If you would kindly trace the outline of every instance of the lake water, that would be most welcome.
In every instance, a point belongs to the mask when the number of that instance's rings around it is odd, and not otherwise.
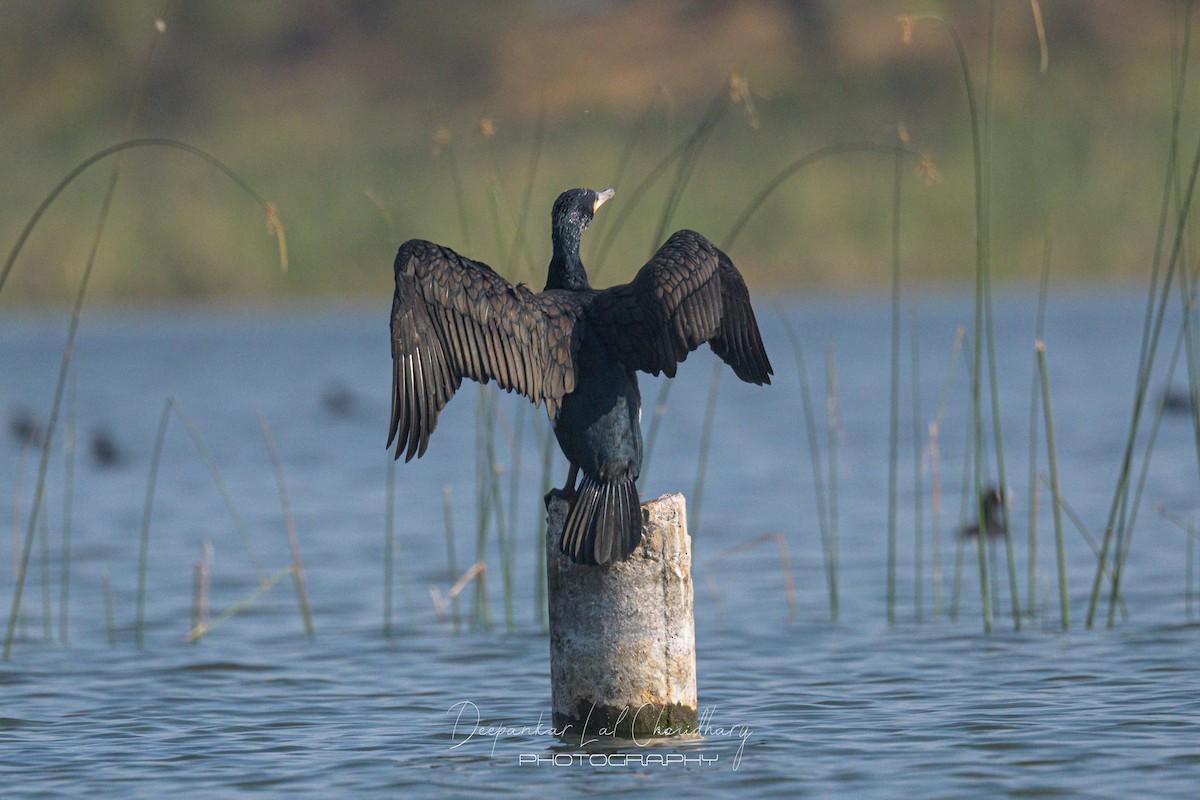
[[[1189,538],[1157,509],[1190,523],[1198,509],[1196,446],[1187,414],[1164,417],[1143,494],[1124,582],[1125,614],[1109,630],[1103,602],[1092,630],[1083,625],[1096,562],[1085,540],[1064,517],[1072,629],[1060,633],[1050,504],[1040,491],[1034,608],[1015,632],[1002,547],[996,549],[994,631],[984,635],[974,547],[963,553],[961,587],[954,591],[968,398],[965,363],[954,361],[940,427],[940,574],[935,581],[930,461],[922,469],[921,578],[917,580],[910,329],[919,330],[920,431],[938,413],[958,325],[970,325],[970,297],[938,294],[905,311],[899,464],[895,625],[887,620],[889,306],[876,297],[824,296],[785,305],[803,343],[826,471],[825,352],[831,353],[838,380],[839,619],[832,621],[795,360],[777,314],[761,303],[760,317],[777,378],[770,388],[749,387],[722,375],[702,503],[694,493],[714,356],[694,353],[676,379],[641,489],[646,499],[676,489],[688,495],[694,541],[701,739],[600,749],[550,735],[548,644],[537,599],[544,415],[511,396],[500,396],[494,439],[513,569],[508,583],[494,525],[485,542],[487,616],[476,614],[476,582],[459,595],[459,625],[453,622],[443,491],[450,489],[456,574],[477,560],[476,465],[478,391],[466,384],[444,413],[425,459],[397,466],[392,632],[384,634],[388,382],[387,305],[232,311],[87,312],[76,347],[69,417],[76,446],[66,629],[61,628],[66,458],[57,446],[48,468],[45,535],[35,540],[11,659],[0,665],[0,780],[4,796],[234,797],[244,795],[425,797],[563,794],[728,796],[737,789],[763,796],[1193,796],[1200,779],[1200,638],[1187,597]],[[1052,292],[1045,328],[1063,496],[1094,536],[1103,529],[1127,436],[1144,302],[1140,292],[1073,294]],[[1022,293],[997,296],[996,354],[1021,613],[1028,601],[1029,424],[1036,298]],[[34,317],[6,310],[0,325],[0,411],[47,413],[65,338],[65,313]],[[214,620],[292,562],[287,527],[257,414],[269,424],[281,461],[307,581],[315,638],[307,638],[292,581],[285,578],[190,645],[195,564],[207,560]],[[8,436],[0,444],[0,520],[14,529],[12,546],[0,547],[0,607],[7,618],[38,462]],[[135,646],[139,539],[156,430],[166,397],[175,397],[211,454],[245,534],[244,542],[206,464],[177,416],[169,422],[156,485],[147,564],[144,646]],[[1180,326],[1168,319],[1151,400],[1168,384],[1164,368]],[[104,467],[91,456],[91,438],[102,433],[116,443],[118,464]],[[785,540],[796,594],[790,610],[775,532]],[[645,430],[660,384],[644,378]],[[562,483],[566,466],[555,449],[552,481]]]

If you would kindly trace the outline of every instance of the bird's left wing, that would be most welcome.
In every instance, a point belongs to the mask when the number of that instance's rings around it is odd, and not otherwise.
[[[577,306],[558,293],[536,295],[523,285],[513,285],[484,264],[470,260],[443,246],[413,239],[400,247],[395,262],[395,290],[390,326],[393,363],[392,405],[388,447],[396,440],[396,458],[406,451],[406,461],[424,454],[439,414],[465,377],[484,383],[494,379],[503,389],[520,392],[536,404],[544,403],[553,418],[564,395],[574,389],[574,370]]]
[[[683,229],[670,237],[630,283],[612,287],[599,293],[588,307],[589,331],[601,337],[612,356],[632,369],[674,377],[677,365],[704,342],[744,381],[768,385],[773,371],[764,348],[745,282],[728,257],[701,234]]]

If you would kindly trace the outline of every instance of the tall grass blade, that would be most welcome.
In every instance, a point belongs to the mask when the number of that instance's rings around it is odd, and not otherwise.
[[[1026,610],[1031,616],[1036,608],[1037,564],[1037,521],[1039,496],[1037,478],[1038,444],[1037,436],[1038,424],[1038,405],[1041,394],[1040,368],[1036,354],[1031,385],[1029,428],[1029,512],[1027,558],[1027,587]],[[1048,222],[1044,242],[1041,278],[1039,285],[1037,315],[1035,327],[1035,342],[1044,341],[1045,313],[1053,243],[1053,224]]]
[[[172,396],[167,398],[167,404],[183,426],[193,444],[203,460],[229,514],[235,533],[243,545],[259,582],[264,584],[267,579],[263,572],[252,542],[247,532],[222,476],[216,460],[205,444],[197,429],[177,399]]]
[[[452,496],[452,488],[446,485],[443,489],[443,504],[448,571],[448,584],[452,584],[458,574],[456,551],[454,540],[454,530]],[[459,599],[455,595],[452,599],[452,610],[454,631],[458,632],[461,620]]]
[[[839,440],[842,433],[839,394],[837,375],[832,348],[826,348],[826,355],[828,476],[828,540],[825,548],[828,552],[826,556],[831,607],[831,618],[835,623],[840,615],[839,588],[839,535],[838,506]]]
[[[911,36],[911,28],[918,21],[927,20],[938,23],[949,35],[955,47],[965,88],[971,133],[974,174],[975,237],[976,253],[973,345],[975,355],[971,361],[971,429],[974,440],[974,465],[972,482],[977,509],[983,526],[984,464],[986,453],[984,446],[982,400],[982,375],[984,352],[985,298],[988,294],[989,268],[987,175],[990,165],[987,154],[986,125],[981,126],[981,115],[986,120],[990,98],[991,76],[991,61],[994,45],[995,2],[990,4],[989,65],[984,113],[980,114],[965,46],[956,28],[943,17],[936,14],[921,14],[903,18],[907,36]],[[979,536],[977,540],[983,627],[985,633],[990,633],[992,626],[992,610],[988,579],[986,536]]]
[[[59,624],[59,643],[65,646],[69,644],[69,600],[73,510],[76,422],[75,383],[72,379],[68,393],[68,412],[64,434],[64,470],[62,540],[62,548],[60,570]]]
[[[281,267],[286,270],[287,252],[283,228],[272,205],[264,200],[237,174],[203,150],[172,139],[147,138],[127,140],[102,150],[87,159],[68,173],[41,203],[22,231],[0,271],[0,293],[31,231],[52,203],[72,181],[91,166],[108,157],[132,148],[152,146],[179,149],[206,160],[228,176],[261,205],[266,213],[271,230],[278,240]],[[114,193],[121,164],[118,158],[101,206],[100,218],[71,312],[68,335],[47,427],[34,497],[34,512],[30,517],[21,558],[23,564],[27,564],[38,514],[44,494],[49,455],[60,412],[65,386],[85,298]],[[21,569],[15,589],[3,651],[3,660],[7,660],[10,654],[16,623],[20,610],[25,570]]]
[[[284,516],[288,540],[292,556],[290,571],[293,578],[306,634],[311,640],[315,634],[306,588],[306,584],[294,518],[292,514],[280,459],[266,419],[261,413],[257,415],[260,428],[276,480],[280,497],[281,508]]]
[[[652,408],[651,419],[645,442],[641,472],[639,478],[643,486],[647,485],[647,478],[648,470],[657,440],[661,422],[665,414],[667,401],[674,382],[668,379],[662,379]]]
[[[1174,246],[1166,265],[1166,274],[1161,280],[1162,290],[1158,288],[1175,176],[1174,166],[1179,146],[1179,129],[1182,110],[1184,81],[1190,41],[1192,3],[1187,3],[1180,62],[1179,79],[1175,86],[1171,135],[1169,140],[1168,167],[1165,178],[1144,321],[1133,407],[1129,431],[1105,530],[1089,600],[1086,622],[1088,628],[1092,627],[1104,576],[1108,570],[1108,556],[1116,533],[1118,515],[1127,501],[1132,460],[1149,380],[1173,275],[1182,241],[1200,162],[1200,144],[1197,149],[1178,217]]]
[[[386,473],[385,528],[384,551],[383,603],[384,607],[383,632],[384,636],[390,638],[393,633],[393,601],[395,534],[395,501],[396,459],[388,457]]]
[[[476,493],[477,509],[476,563],[484,564],[486,560],[486,542],[491,514],[492,482],[494,478],[493,462],[489,456],[492,451],[491,441],[494,436],[494,416],[492,410],[493,402],[491,388],[482,384],[479,389],[476,417]],[[491,617],[485,581],[478,581],[475,586],[474,607],[475,622],[491,631]]]
[[[891,336],[891,349],[889,393],[889,428],[887,506],[887,591],[886,595],[887,617],[889,624],[895,624],[896,618],[897,503],[898,481],[900,346],[900,302],[901,292],[900,279],[901,261],[900,252],[901,232],[900,225],[903,167],[902,151],[897,147],[894,159],[892,234]]]
[[[1061,626],[1063,631],[1069,630],[1070,618],[1064,542],[1062,528],[1060,494],[1050,390],[1044,342],[1039,338],[1035,343],[1037,363],[1039,372],[1050,478],[1055,531],[1055,539],[1059,589]]]
[[[509,270],[514,269],[519,254],[524,253],[526,263],[532,280],[534,269],[532,257],[528,250],[525,237],[537,172],[544,145],[545,134],[546,108],[544,103],[540,106],[535,127],[533,150],[529,162],[525,193],[521,204],[519,217],[515,227],[515,235],[507,261]]]
[[[691,504],[691,510],[689,522],[693,538],[698,535],[700,528],[700,514],[704,494],[706,473],[710,450],[713,426],[723,364],[719,361],[714,361],[702,430],[700,439],[695,482],[692,495],[694,499]]]
[[[42,600],[42,613],[43,641],[48,642],[52,640],[53,634],[53,616],[51,604],[50,568],[49,557],[49,530],[48,515],[44,512],[40,518],[39,555],[40,577]]]
[[[538,514],[537,537],[534,560],[534,621],[544,630],[548,630],[548,582],[546,557],[547,521],[546,514]],[[541,493],[544,498],[552,489],[552,469],[554,450],[554,437],[546,435],[541,445],[542,466]]]
[[[704,571],[706,585],[720,614],[720,596],[712,576],[715,572],[714,567],[728,560],[735,555],[752,549],[764,544],[775,543],[777,547],[785,594],[790,617],[796,616],[797,607],[791,561],[785,537],[780,531],[764,534],[743,542],[729,546],[708,561]]]
[[[914,525],[914,598],[915,620],[919,623],[923,621],[923,594],[924,574],[923,551],[924,524],[922,499],[924,494],[923,481],[923,451],[922,442],[924,430],[921,408],[919,344],[917,318],[915,312],[911,324],[910,340],[911,348],[911,378],[913,439]]]
[[[608,252],[622,230],[650,189],[671,165],[691,155],[702,142],[706,140],[727,112],[729,107],[728,89],[723,85],[708,106],[696,127],[687,138],[666,154],[643,178],[627,196],[605,233],[592,267],[589,271],[595,282],[606,264]],[[677,171],[676,184],[686,183],[687,175]],[[671,208],[671,196],[664,205],[663,215],[666,216]],[[658,247],[659,240],[652,244],[652,251]]]
[[[782,323],[795,357],[800,388],[802,411],[811,464],[817,507],[817,514],[829,596],[831,619],[836,621],[839,605],[833,546],[831,539],[830,522],[821,461],[820,448],[806,366],[799,339],[789,319],[780,307],[775,306]]]
[[[890,155],[909,152],[901,145],[883,145],[858,142],[860,143],[837,143],[819,148],[803,156],[782,169],[769,181],[762,188],[745,206],[721,244],[721,250],[730,251],[745,226],[771,195],[792,177],[810,166],[836,155],[850,153],[874,153]]]
[[[139,649],[144,645],[145,602],[147,577],[149,538],[154,497],[162,450],[171,409],[171,401],[169,397],[164,403],[153,447],[141,527],[137,576],[137,587],[135,621],[135,642]]]
[[[219,625],[235,616],[273,588],[277,583],[296,572],[294,563],[276,573],[265,581],[257,586],[243,598],[207,623],[195,626],[186,637],[186,641],[193,642],[212,630]]]
[[[936,412],[933,420],[928,426],[928,456],[931,481],[931,525],[933,600],[934,617],[940,616],[943,609],[942,582],[941,525],[941,500],[942,496],[940,470],[940,432],[946,409],[954,375],[965,337],[965,329],[961,326],[957,328]],[[967,473],[966,461],[964,467],[964,477]]]
[[[107,570],[103,570],[101,574],[102,593],[105,615],[107,637],[110,647],[116,645],[117,640],[115,624],[115,619],[109,574]]]

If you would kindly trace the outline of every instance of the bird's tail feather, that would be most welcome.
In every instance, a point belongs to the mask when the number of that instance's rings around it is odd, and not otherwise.
[[[595,565],[622,561],[630,555],[640,542],[642,531],[641,513],[635,481],[628,477],[608,482],[596,480],[585,473],[565,523],[560,545],[561,549],[573,562]]]

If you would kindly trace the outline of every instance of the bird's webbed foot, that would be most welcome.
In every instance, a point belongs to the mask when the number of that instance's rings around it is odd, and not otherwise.
[[[563,488],[553,488],[544,498],[545,504],[548,511],[551,499],[558,498],[564,500],[569,504],[573,504],[578,494],[575,484],[577,479],[579,468],[573,462],[570,466],[569,472]]]
[[[544,501],[548,511],[552,500],[559,499],[566,501],[568,504],[573,503],[577,495],[577,491],[573,489],[552,488],[544,497]]]

